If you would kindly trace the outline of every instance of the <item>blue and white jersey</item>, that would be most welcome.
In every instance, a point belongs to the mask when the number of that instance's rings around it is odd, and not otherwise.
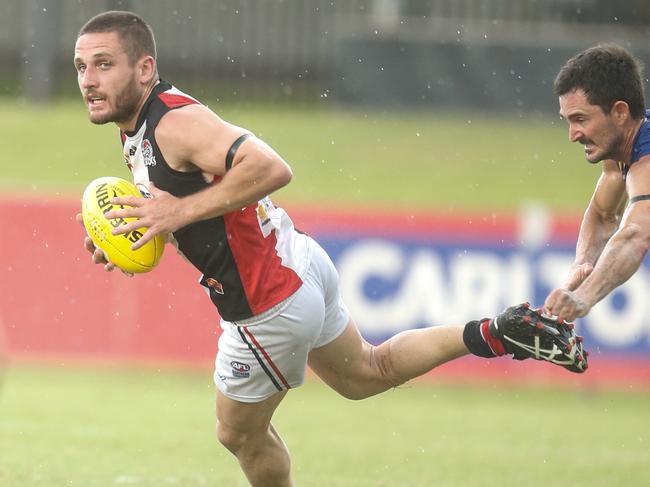
[[[623,176],[626,177],[631,166],[645,156],[650,155],[650,110],[646,110],[646,117],[641,125],[633,143],[631,159],[628,164],[619,164]]]

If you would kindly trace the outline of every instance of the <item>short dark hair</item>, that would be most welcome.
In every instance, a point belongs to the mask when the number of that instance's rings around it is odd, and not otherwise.
[[[569,59],[559,72],[554,83],[555,95],[560,96],[577,89],[582,89],[585,93],[590,104],[600,106],[604,113],[609,114],[616,100],[627,102],[633,119],[642,119],[645,115],[644,87],[642,80],[642,66],[639,60],[635,58],[623,47],[613,44],[606,44],[589,48]]]
[[[79,31],[78,37],[90,33],[99,33],[116,32],[129,59],[130,64],[134,65],[141,57],[146,55],[151,56],[156,59],[156,48],[154,35],[151,28],[144,19],[134,13],[126,11],[108,11],[97,15],[87,21],[85,25]]]

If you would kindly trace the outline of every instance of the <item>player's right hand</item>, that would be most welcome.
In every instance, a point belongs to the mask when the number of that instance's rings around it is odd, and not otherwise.
[[[558,320],[563,320],[571,322],[578,318],[585,316],[590,311],[591,306],[578,296],[577,292],[570,291],[564,288],[555,288],[547,297],[544,304],[544,309],[545,313],[551,316],[556,316]]]

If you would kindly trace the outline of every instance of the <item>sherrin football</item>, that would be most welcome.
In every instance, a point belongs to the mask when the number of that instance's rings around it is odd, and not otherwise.
[[[85,228],[94,245],[103,251],[108,261],[123,270],[132,273],[142,273],[151,271],[158,263],[163,253],[165,242],[163,235],[158,235],[135,251],[131,249],[131,245],[139,240],[147,229],[143,228],[119,235],[113,235],[111,230],[132,221],[136,218],[123,218],[108,220],[103,214],[113,209],[119,209],[124,207],[112,205],[110,201],[113,197],[133,196],[142,197],[141,193],[133,183],[117,177],[102,177],[91,182],[84,191],[82,201],[82,215]]]

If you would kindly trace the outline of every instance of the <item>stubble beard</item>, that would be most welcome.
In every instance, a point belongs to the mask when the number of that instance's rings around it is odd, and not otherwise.
[[[619,149],[623,143],[624,138],[623,133],[615,133],[603,148],[600,155],[596,154],[596,157],[591,157],[587,156],[586,159],[590,164],[596,164],[604,160],[617,159],[618,155]]]
[[[114,110],[95,118],[90,113],[90,121],[94,124],[101,125],[113,122],[118,124],[128,121],[135,115],[140,103],[142,94],[136,80],[132,79],[124,88],[121,92],[116,94],[114,98],[115,102],[115,106]]]

